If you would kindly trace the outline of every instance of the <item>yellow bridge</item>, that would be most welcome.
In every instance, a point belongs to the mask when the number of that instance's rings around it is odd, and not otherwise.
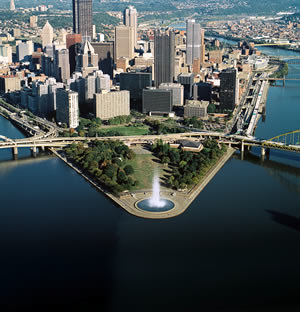
[[[296,131],[291,131],[284,134],[279,135],[272,138],[263,142],[262,143],[262,147],[267,148],[274,148],[276,149],[289,151],[296,152],[300,152],[300,130],[294,130]]]
[[[260,44],[255,44],[255,46],[289,46],[292,44],[288,43],[264,43]]]

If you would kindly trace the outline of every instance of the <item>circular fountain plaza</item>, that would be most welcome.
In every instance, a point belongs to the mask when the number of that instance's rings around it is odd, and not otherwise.
[[[171,210],[175,207],[175,204],[170,200],[162,198],[160,198],[160,190],[159,177],[156,173],[153,180],[153,188],[152,197],[140,201],[136,203],[136,207],[144,211],[149,212],[155,212],[160,213],[165,212]]]

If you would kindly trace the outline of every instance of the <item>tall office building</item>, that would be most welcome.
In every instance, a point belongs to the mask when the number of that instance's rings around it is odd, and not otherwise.
[[[94,49],[96,54],[98,55],[98,61],[99,69],[103,71],[104,74],[108,74],[112,78],[113,78],[113,74],[114,56],[114,44],[113,40],[108,42],[95,42],[91,43]]]
[[[34,16],[30,16],[30,27],[37,27],[38,17],[39,16],[32,15]]]
[[[76,58],[76,71],[78,72],[82,72],[82,76],[85,77],[87,76],[94,71],[99,69],[98,64],[98,55],[96,54],[95,53],[94,49],[89,41],[85,41],[85,42],[81,50],[79,55]]]
[[[0,44],[0,63],[6,63],[4,64],[12,63],[12,47],[9,45],[8,44],[4,45]]]
[[[71,75],[75,70],[76,66],[76,57],[79,53],[81,45],[80,44],[82,41],[82,36],[79,34],[67,34],[66,37],[66,46],[69,51],[70,72]]]
[[[70,77],[70,68],[69,57],[69,53],[68,49],[61,49],[55,51],[54,61],[54,65],[55,75],[56,79],[61,82],[66,82]]]
[[[14,0],[11,0],[10,3],[10,10],[13,11],[15,10],[15,5]]]
[[[77,128],[79,124],[79,114],[78,97],[78,93],[70,90],[61,89],[57,89],[56,94],[56,120],[57,122],[66,123],[69,128]]]
[[[73,32],[77,34],[81,34],[83,39],[91,41],[93,36],[92,9],[92,0],[73,0]]]
[[[124,25],[127,26],[133,27],[133,31],[134,35],[133,36],[134,46],[137,47],[137,10],[132,6],[128,6],[124,11]]]
[[[42,44],[43,48],[48,45],[52,45],[53,39],[53,29],[51,25],[50,25],[48,21],[47,21],[42,30],[41,36],[42,38]]]
[[[130,91],[130,101],[131,109],[135,109],[139,111],[142,111],[142,105],[143,89],[152,86],[152,75],[151,73],[139,72],[129,72],[127,73],[121,73],[120,76],[120,90],[126,90]]]
[[[238,87],[237,70],[234,68],[230,68],[223,70],[220,74],[220,108],[223,109],[230,110],[234,109],[235,105],[237,104],[238,94]]]
[[[174,78],[175,51],[175,33],[171,30],[166,31],[168,32],[163,32],[158,29],[155,33],[155,58],[154,62],[155,76],[155,86],[158,87],[161,83],[166,82],[173,82]]]
[[[130,26],[128,26],[120,25],[115,28],[115,54],[116,60],[122,57],[124,57],[128,59],[132,59],[133,58],[134,50],[134,28]]]
[[[28,61],[33,52],[33,42],[30,40],[25,42],[19,41],[16,42],[16,48],[17,60],[20,61]]]
[[[201,67],[205,61],[205,40],[204,42],[205,34],[205,30],[203,29],[201,29],[201,46],[200,61]]]
[[[196,59],[200,59],[201,51],[201,31],[200,24],[196,23],[195,24],[195,19],[188,19],[186,22],[187,33],[186,44],[186,61],[187,65],[193,65],[193,61]]]
[[[200,82],[199,83],[195,83],[193,86],[193,98],[194,100],[203,101],[207,101],[211,102],[212,98],[212,86],[210,83]]]
[[[186,100],[192,98],[193,90],[194,79],[194,75],[192,73],[184,74],[183,73],[178,76],[178,83],[182,84],[184,87],[184,99]]]

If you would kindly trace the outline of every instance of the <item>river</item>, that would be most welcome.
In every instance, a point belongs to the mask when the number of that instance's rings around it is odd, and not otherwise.
[[[300,257],[300,155],[272,150],[269,159],[261,163],[259,150],[254,149],[242,162],[238,152],[220,171],[184,214],[169,220],[145,220],[130,215],[114,204],[58,159],[50,155],[31,158],[29,151],[20,151],[19,160],[13,162],[11,152],[0,150],[0,183],[1,187],[0,236],[1,255],[0,260],[0,303],[9,310],[30,308],[32,312],[50,304],[58,304],[69,312],[74,306],[84,311],[172,311],[298,311],[300,307],[299,301]],[[292,129],[300,129],[300,104],[299,82],[288,81],[285,87],[270,87],[266,120],[259,122],[255,136],[268,138]],[[6,120],[0,116],[0,134],[10,137],[22,137],[21,133]],[[300,66],[290,65],[290,75],[300,74]],[[280,54],[288,54],[293,52],[280,50]]]

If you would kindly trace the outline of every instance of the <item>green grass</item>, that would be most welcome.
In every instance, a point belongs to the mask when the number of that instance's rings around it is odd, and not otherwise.
[[[151,154],[136,154],[136,157],[132,160],[128,161],[128,165],[129,164],[134,168],[134,172],[133,177],[139,182],[138,186],[137,186],[133,188],[134,190],[147,189],[151,189],[152,187],[152,183],[153,177],[155,170],[159,169],[160,173],[163,173],[163,169],[166,169],[166,167],[160,163],[159,163],[153,160],[157,159]]]
[[[117,131],[122,134],[120,135],[126,136],[145,135],[149,134],[149,127],[145,126],[138,127],[130,126],[119,126],[115,127],[111,127],[103,129],[100,130],[104,132],[113,131]]]

